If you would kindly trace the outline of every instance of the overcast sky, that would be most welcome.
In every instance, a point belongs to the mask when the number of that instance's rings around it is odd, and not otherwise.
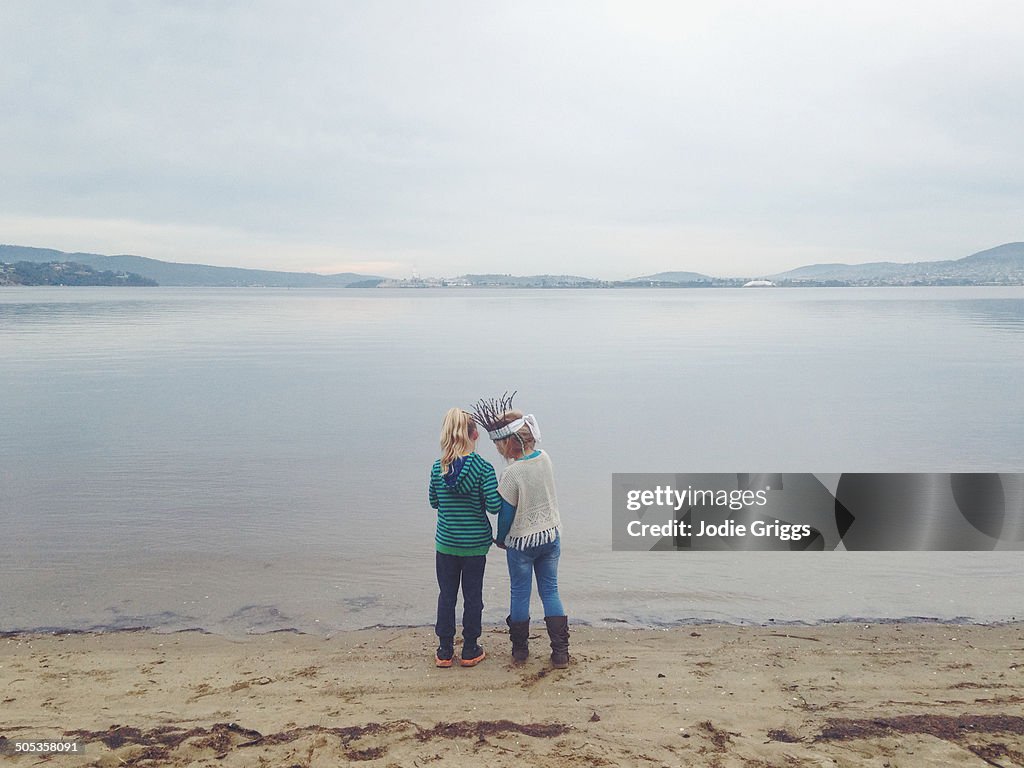
[[[354,271],[400,277],[474,272],[567,273],[616,279],[672,269],[755,277],[812,262],[955,259],[1024,235],[1024,2],[897,2],[520,2],[60,2],[3,0],[0,17],[0,242],[222,265],[323,272]]]

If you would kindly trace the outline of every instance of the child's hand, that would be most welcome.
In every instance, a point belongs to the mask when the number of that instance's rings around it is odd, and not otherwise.
[[[507,549],[506,545],[502,542],[500,542],[496,539],[494,539],[494,544],[503,550]]]

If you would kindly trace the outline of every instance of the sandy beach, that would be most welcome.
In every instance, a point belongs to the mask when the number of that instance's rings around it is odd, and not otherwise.
[[[505,632],[486,628],[482,641],[491,656],[476,668],[435,669],[432,634],[428,628],[363,630],[322,638],[287,632],[233,639],[194,632],[171,634],[139,632],[4,637],[0,644],[0,734],[8,740],[78,740],[85,750],[78,756],[25,755],[8,760],[20,765],[327,766],[357,762],[368,766],[521,765],[580,766],[1017,766],[1024,766],[1024,629],[1021,625],[845,624],[812,627],[695,625],[664,631],[573,628],[571,668],[551,670],[541,627],[533,627],[530,661],[522,668],[511,667]]]

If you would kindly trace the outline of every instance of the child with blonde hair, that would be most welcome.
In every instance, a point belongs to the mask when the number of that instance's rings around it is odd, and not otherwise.
[[[502,507],[498,520],[497,545],[505,549],[510,579],[510,613],[506,620],[509,626],[514,664],[523,664],[528,658],[529,615],[533,577],[536,576],[537,590],[542,601],[550,644],[552,666],[565,669],[569,663],[567,617],[559,595],[557,574],[560,555],[560,536],[561,524],[555,489],[552,463],[547,453],[535,447],[541,435],[536,417],[511,408],[514,394],[499,399],[478,401],[474,409],[474,419],[486,429],[497,450],[508,463],[502,473],[498,486]]]
[[[447,668],[453,666],[456,605],[460,584],[463,598],[463,643],[460,665],[473,667],[487,656],[479,643],[483,605],[482,586],[487,553],[493,541],[492,529],[487,514],[497,515],[501,507],[494,467],[475,452],[478,430],[470,414],[459,408],[452,408],[445,414],[440,437],[441,456],[432,466],[428,495],[430,504],[437,512],[435,543],[435,563],[439,592],[435,630],[440,642],[435,655],[436,666]]]

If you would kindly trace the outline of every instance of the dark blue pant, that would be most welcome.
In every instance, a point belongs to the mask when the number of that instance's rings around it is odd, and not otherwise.
[[[482,591],[483,579],[487,555],[471,556],[459,556],[436,552],[436,570],[439,592],[435,632],[441,640],[453,638],[455,634],[456,605],[460,583],[463,597],[463,637],[464,647],[470,648],[476,643],[481,633],[481,619],[483,607]]]

